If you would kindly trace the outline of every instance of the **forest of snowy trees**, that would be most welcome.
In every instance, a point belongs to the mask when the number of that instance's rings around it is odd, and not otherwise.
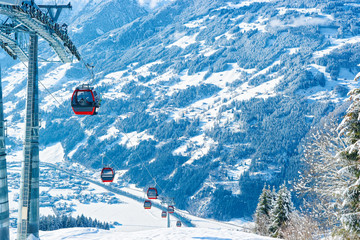
[[[98,221],[97,219],[93,219],[90,217],[85,217],[84,215],[78,216],[75,218],[71,216],[66,215],[56,216],[51,215],[47,216],[43,216],[40,218],[39,229],[42,231],[50,231],[64,228],[83,227],[91,227],[108,230],[110,229],[110,227],[109,223]]]
[[[299,174],[299,178],[292,186],[297,198],[301,203],[297,211],[293,208],[290,191],[283,184],[277,193],[265,186],[260,196],[255,216],[256,229],[257,234],[287,239],[316,239],[334,236],[343,239],[360,239],[360,161],[360,89],[354,89],[349,93],[351,104],[340,124],[335,115],[323,119],[319,126],[313,128],[303,148],[303,167]]]

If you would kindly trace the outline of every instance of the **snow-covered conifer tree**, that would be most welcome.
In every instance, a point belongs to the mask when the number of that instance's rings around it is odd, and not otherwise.
[[[349,146],[339,154],[344,163],[344,167],[339,171],[348,178],[347,185],[342,189],[341,221],[343,226],[340,233],[344,238],[355,239],[360,238],[360,161],[360,154],[359,150],[360,144],[360,89],[355,89],[350,92],[350,98],[352,102],[343,121],[342,122],[339,127],[342,133],[346,135]]]
[[[272,237],[281,237],[281,229],[284,225],[290,218],[290,214],[293,210],[294,209],[291,197],[290,191],[288,191],[285,185],[286,184],[283,184],[278,191],[276,201],[271,212],[271,216],[270,218],[271,224],[269,228]]]
[[[259,198],[259,201],[256,209],[255,216],[255,230],[257,234],[265,235],[269,234],[268,230],[270,222],[270,213],[272,209],[273,199],[272,193],[269,188],[265,185]]]

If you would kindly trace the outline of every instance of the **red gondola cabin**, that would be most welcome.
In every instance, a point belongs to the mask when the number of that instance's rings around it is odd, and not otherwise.
[[[104,167],[101,172],[101,178],[102,182],[113,182],[115,174],[115,170],[114,172],[113,168],[108,167]]]
[[[144,203],[144,209],[151,209],[151,206],[152,204],[150,200],[145,200]]]
[[[148,199],[157,199],[158,193],[157,194],[157,190],[156,188],[152,188],[150,187],[147,191],[147,195]]]
[[[167,209],[170,214],[174,213],[174,206],[169,205]]]
[[[167,212],[166,211],[162,211],[161,217],[164,218],[168,217],[167,216]]]
[[[89,84],[84,84],[77,87],[72,95],[71,104],[73,110],[76,115],[93,115],[97,114],[97,110],[100,106],[100,100],[99,96],[92,86],[91,88]]]

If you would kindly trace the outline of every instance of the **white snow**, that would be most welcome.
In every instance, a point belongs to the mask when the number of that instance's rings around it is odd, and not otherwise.
[[[20,141],[24,139],[25,129],[25,124],[20,122],[19,124],[19,122],[11,121],[9,125],[7,127],[7,134],[12,137],[13,137],[18,140],[20,140]],[[17,118],[16,120],[18,120]]]
[[[64,150],[61,143],[59,142],[51,146],[46,147],[44,150],[40,151],[39,156],[40,160],[43,162],[47,162],[51,163],[62,162],[64,159]]]
[[[92,228],[78,228],[62,229],[54,231],[40,232],[40,238],[47,240],[63,240],[67,239],[78,240],[102,240],[106,239],[111,240],[117,240],[121,239],[128,240],[137,240],[141,239],[145,240],[185,240],[189,239],[208,240],[260,240],[272,239],[274,238],[265,237],[249,233],[242,232],[235,229],[220,229],[219,227],[211,228],[177,228],[175,227],[169,228],[160,228],[148,230],[145,229],[140,231],[132,232],[123,232],[120,227],[109,231]],[[12,236],[14,236],[16,232],[12,231]]]
[[[150,73],[149,68],[153,66],[154,65],[158,64],[162,64],[164,62],[161,60],[157,60],[159,61],[155,61],[144,65],[134,70],[137,74],[138,75],[144,76],[145,77],[151,74],[151,71]]]
[[[220,38],[224,36],[224,38],[225,36],[227,40],[234,39],[235,39],[234,36],[235,35],[228,32],[225,33],[220,35],[216,37],[215,36],[215,40],[219,40]]]
[[[166,48],[170,48],[174,46],[177,46],[184,49],[185,48],[190,45],[196,43],[196,38],[199,33],[195,33],[195,34],[189,36],[184,33],[176,33],[175,35],[174,33],[174,38],[177,39],[175,42],[167,46],[166,47]]]
[[[16,103],[9,101],[7,102],[5,102],[3,103],[4,113],[7,114],[15,109],[16,109]]]
[[[297,48],[291,48],[287,49],[289,50],[289,53],[290,55],[298,53],[300,51],[300,47],[295,47]]]
[[[134,132],[126,133],[121,133],[122,137],[120,142],[119,143],[119,144],[124,145],[126,145],[127,148],[135,147],[139,145],[141,141],[143,141],[154,138],[154,136],[147,134],[146,131],[141,132],[139,133],[135,131]]]
[[[242,1],[241,3],[235,4],[231,2],[227,2],[227,6],[223,7],[222,7],[219,9],[224,8],[233,8],[235,9],[247,6],[249,6],[255,3],[270,2],[275,1],[273,0],[248,0],[246,1]]]
[[[230,169],[227,171],[229,176],[230,176],[235,180],[239,180],[242,174],[250,168],[250,166],[252,159],[244,159],[240,161]]]
[[[360,3],[344,3],[344,5],[346,5],[356,7],[360,7]]]
[[[75,154],[79,147],[84,146],[82,145],[86,144],[87,140],[87,138],[85,138],[80,142],[76,144],[78,145],[74,146],[73,150],[72,150],[66,155],[70,158],[73,158],[71,157]]]
[[[207,57],[212,55],[213,54],[217,51],[217,49],[209,48],[204,48],[204,49],[200,51],[200,53]]]
[[[138,188],[134,185],[136,184],[124,184],[126,185],[125,187],[121,187],[121,191],[122,190],[126,192],[130,193],[136,196],[145,198],[146,197],[146,193],[142,190],[144,189]]]
[[[332,46],[331,46],[327,48],[313,53],[314,58],[319,58],[329,54],[329,53],[335,49],[340,48],[347,44],[352,44],[359,43],[360,41],[360,36],[355,36],[353,37],[341,39],[331,39]]]
[[[118,204],[96,203],[84,204],[74,201],[76,211],[76,215],[84,214],[84,216],[91,216],[101,221],[113,222],[116,221],[123,225],[117,228],[122,232],[132,232],[141,230],[146,229],[161,228],[166,226],[166,220],[161,218],[161,210],[153,207],[150,211],[143,208],[143,204],[132,199],[123,196],[115,195],[123,202]],[[176,220],[174,217],[172,223],[174,226]]]
[[[115,126],[111,126],[107,131],[107,134],[100,137],[98,139],[101,141],[108,139],[109,139],[116,136],[119,132],[119,131]]]
[[[242,22],[238,25],[241,30],[241,32],[244,32],[252,30],[258,30],[262,32],[266,32],[266,26],[268,26],[264,23],[269,19],[261,17],[254,22],[250,23]]]
[[[190,28],[196,28],[200,26],[201,26],[201,24],[205,21],[206,17],[204,17],[204,18],[192,21],[185,24],[184,25],[185,27]]]
[[[341,67],[339,73],[338,79],[349,80],[353,80],[355,78],[355,74],[351,72],[350,72],[348,68],[345,68]]]
[[[249,86],[248,83],[244,83],[239,90],[241,94],[237,95],[239,96],[234,97],[234,99],[239,100],[248,100],[254,97],[266,99],[266,98],[271,97],[276,95],[274,89],[278,84],[283,77],[284,76],[280,76],[280,77],[273,79],[258,86],[254,87]]]
[[[334,21],[334,17],[328,14],[325,14],[321,12],[321,9],[317,8],[289,8],[281,7],[276,9],[280,10],[279,11],[279,15],[283,15],[287,13],[289,11],[296,11],[303,14],[313,14],[315,13],[321,16],[323,16],[327,18],[328,20],[333,21]]]
[[[55,216],[56,215],[51,207],[41,207],[39,211],[40,216],[46,216],[51,215]]]
[[[205,137],[205,133],[200,135],[196,136],[189,139],[184,142],[186,143],[173,151],[173,155],[191,156],[189,160],[182,165],[185,165],[192,164],[194,161],[206,155],[210,150],[212,148],[216,145],[216,142],[212,139],[206,136]]]
[[[356,78],[354,78],[356,82],[360,77],[360,73],[358,73],[355,77]]]
[[[66,72],[72,67],[71,64],[72,63],[66,63],[59,66],[53,70],[47,73],[43,76],[42,76],[40,80],[42,84],[46,86],[48,89],[55,85],[59,83],[63,83],[67,82],[67,78],[65,76]]]
[[[65,105],[67,101],[70,106],[71,97],[73,92],[66,90],[62,89],[57,91],[52,92],[52,95],[47,92],[41,84],[40,85],[40,89],[42,89],[46,94],[43,101],[46,104],[41,104],[40,106],[42,111],[48,111],[55,107],[59,107],[59,103],[63,105]]]
[[[100,35],[103,35],[104,33],[104,31],[100,30],[102,29],[96,28],[96,32]]]
[[[317,25],[321,26],[325,26],[329,25],[331,21],[328,18],[318,17],[298,16],[300,17],[290,17],[292,18],[288,21],[287,22],[278,20],[279,19],[274,19],[269,22],[269,26],[273,27],[274,28],[294,27],[307,26]]]
[[[305,94],[308,98],[308,99],[320,101],[326,101],[338,102],[343,101],[346,96],[342,97],[335,94],[333,90],[338,85],[343,85],[351,89],[358,87],[358,82],[354,80],[355,78],[355,74],[350,72],[349,70],[344,68],[340,68],[340,71],[338,79],[336,81],[331,79],[330,74],[325,71],[326,66],[322,66],[315,64],[310,64],[308,70],[323,73],[326,79],[326,84],[324,87],[318,86],[309,89],[304,91],[304,90],[299,91],[299,94]]]
[[[6,157],[7,162],[20,162],[22,160],[23,156],[23,151],[21,150],[17,151],[11,151]]]
[[[3,95],[5,96],[15,89],[15,87],[25,81],[27,77],[27,69],[25,65],[21,63],[19,63],[15,65],[10,69],[7,71],[13,73],[9,75],[4,77],[3,75],[2,78],[2,83],[4,87],[3,88]]]

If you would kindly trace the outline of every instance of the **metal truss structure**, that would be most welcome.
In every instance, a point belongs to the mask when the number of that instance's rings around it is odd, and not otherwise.
[[[0,14],[7,19],[0,24],[0,47],[14,59],[18,59],[28,65],[28,75],[25,123],[26,127],[25,132],[25,140],[24,145],[20,186],[20,193],[18,225],[17,240],[24,240],[30,237],[39,239],[39,130],[38,68],[38,38],[40,37],[47,41],[59,58],[62,63],[72,62],[74,57],[80,61],[81,57],[75,46],[68,36],[66,24],[60,25],[56,22],[62,9],[71,7],[70,3],[67,5],[41,5],[37,6],[33,1],[20,3],[20,5],[16,5],[19,1],[13,1],[13,6],[11,0],[1,1],[9,4],[0,4]],[[6,175],[5,144],[4,125],[1,88],[1,81],[0,83],[0,240],[9,240],[9,218],[8,191]],[[23,45],[22,36],[28,36],[28,43]],[[40,9],[48,10],[46,13]],[[55,15],[53,10],[56,10]]]

